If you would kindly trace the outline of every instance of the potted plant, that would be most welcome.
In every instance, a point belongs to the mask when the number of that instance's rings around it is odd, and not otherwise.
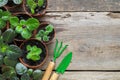
[[[5,6],[8,8],[13,8],[21,4],[23,0],[1,0],[0,3],[0,7]]]
[[[41,23],[41,24],[38,28],[37,30],[36,28],[35,35],[36,33],[35,38],[41,41],[46,44],[48,44],[54,39],[55,35],[55,30],[53,26],[53,25],[50,24],[46,22],[45,22]]]
[[[22,41],[26,39],[30,39],[33,35],[33,31],[38,28],[40,23],[39,22],[37,19],[33,18],[26,18],[24,19],[23,17],[19,16],[17,17],[15,16],[10,18],[10,23],[11,27],[10,28],[14,29],[17,34],[16,38],[14,39],[17,41]]]
[[[47,0],[24,0],[23,5],[23,9],[24,7],[25,12],[29,13],[30,15],[37,16],[41,16],[45,14],[45,11],[47,7]]]
[[[45,62],[48,56],[48,51],[46,45],[43,45],[45,44],[40,41],[35,39],[30,39],[25,41],[21,44],[20,48],[23,50],[23,55],[19,58],[21,63],[22,63],[26,66],[30,68],[33,68],[34,69],[42,66]]]
[[[10,12],[5,10],[5,8],[1,8],[3,9],[0,9],[0,30],[2,30],[2,32],[6,30],[9,26],[8,21],[11,16],[11,13]]]

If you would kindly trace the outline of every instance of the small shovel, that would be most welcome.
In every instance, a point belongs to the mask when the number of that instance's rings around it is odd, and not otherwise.
[[[64,74],[65,71],[69,65],[72,59],[72,52],[71,52],[67,54],[64,58],[59,65],[56,70],[56,72],[54,72],[50,79],[51,80],[58,80],[60,74]]]

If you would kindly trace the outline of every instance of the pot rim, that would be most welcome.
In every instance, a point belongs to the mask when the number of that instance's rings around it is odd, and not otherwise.
[[[46,53],[46,55],[43,61],[39,64],[35,66],[31,66],[24,62],[21,57],[19,58],[20,62],[26,66],[26,67],[34,69],[41,67],[46,61],[48,57],[48,49],[46,45],[42,42],[34,38],[30,38],[32,39],[25,40],[20,46],[20,49],[24,44],[24,43],[30,40],[35,40],[41,42],[39,43],[43,43],[41,44],[45,47]]]
[[[29,12],[26,10],[26,5],[25,7],[26,3],[25,0],[23,0],[23,9],[26,13],[31,15],[34,16],[40,16],[40,17],[44,15],[46,12],[47,7],[48,9],[48,0],[46,0],[46,6],[44,10],[43,8],[43,12],[38,14],[34,13],[36,14],[33,14]]]

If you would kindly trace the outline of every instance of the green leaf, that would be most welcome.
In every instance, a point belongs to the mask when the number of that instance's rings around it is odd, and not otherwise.
[[[33,75],[33,79],[36,80],[41,80],[42,76],[43,76],[43,72],[40,70],[38,69],[34,71],[32,77]]]
[[[22,33],[23,29],[22,26],[17,26],[15,29],[16,32],[18,33]]]
[[[36,39],[41,41],[43,39],[41,37],[37,37],[36,35]]]
[[[9,80],[19,80],[19,79],[16,75],[15,77],[13,77]]]
[[[28,72],[29,76],[31,76],[33,72],[33,69],[28,69],[27,74]]]
[[[15,65],[16,65],[18,61],[17,60],[13,60],[9,58],[6,56],[4,59],[4,63],[5,65],[15,67]]]
[[[25,25],[26,23],[26,21],[24,20],[20,20],[20,25]]]
[[[7,49],[7,54],[6,55],[11,59],[15,59],[19,58],[22,54],[22,50],[17,46],[15,45],[10,45],[8,51]]]
[[[25,66],[21,63],[17,63],[16,67],[15,67],[17,74],[22,75],[27,72],[27,67]]]
[[[40,37],[44,36],[45,32],[44,30],[40,30],[37,35]]]
[[[32,46],[31,48],[28,44],[26,48],[27,48],[29,47],[30,48],[26,50],[28,51],[26,58],[29,59],[33,60],[34,61],[40,60],[40,54],[42,53],[42,49],[37,47],[38,46]]]
[[[0,45],[0,54],[4,56],[6,55],[7,50],[9,47],[7,44],[3,43]]]
[[[32,31],[38,28],[40,23],[39,22],[37,19],[33,18],[29,18],[26,23],[26,26],[29,31]]]
[[[4,11],[2,14],[2,19],[6,21],[9,20],[9,19],[11,15],[12,14],[8,11]]]
[[[34,10],[37,6],[36,2],[33,0],[27,0],[27,4],[29,7],[33,15],[35,12],[35,10]]]
[[[50,32],[49,31],[45,31],[44,35],[47,35],[45,36],[49,35]]]
[[[53,29],[53,25],[49,24],[46,28],[46,32],[47,31],[51,33],[52,32],[54,28]]]
[[[0,29],[2,29],[6,26],[6,22],[4,20],[0,18]]]
[[[0,55],[0,68],[3,64],[3,55]]]
[[[14,26],[18,26],[19,24],[19,18],[17,17],[10,17],[10,24]]]
[[[27,45],[27,51],[30,51],[32,47],[29,45]]]
[[[11,78],[17,75],[16,74],[14,67],[8,66],[4,66],[3,68],[2,66],[2,70],[3,76],[5,76],[7,78]]]
[[[43,36],[43,41],[49,41],[49,37],[47,36]]]
[[[38,0],[38,6],[41,7],[43,6],[44,2],[44,0]]]
[[[16,4],[21,4],[22,2],[22,0],[14,0],[12,1]]]
[[[21,34],[21,36],[25,39],[29,39],[32,35],[32,33],[26,29],[24,29]]]
[[[8,0],[0,0],[0,7],[1,7],[7,4],[8,2]]]
[[[3,40],[7,43],[11,43],[15,37],[16,34],[15,34],[14,30],[10,29],[8,29],[3,33],[2,37],[3,35]]]
[[[29,74],[26,73],[21,76],[21,80],[30,80],[30,78]]]

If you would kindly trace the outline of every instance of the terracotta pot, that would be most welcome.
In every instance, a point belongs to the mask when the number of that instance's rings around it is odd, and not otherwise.
[[[44,15],[46,11],[48,4],[48,0],[45,0],[44,4],[44,8],[41,9],[40,7],[38,11],[40,11],[34,14],[32,14],[30,10],[26,5],[26,3],[27,5],[26,0],[23,0],[23,8],[25,12],[33,16],[39,16],[39,17]]]
[[[48,54],[48,50],[45,44],[38,40],[34,39],[30,39],[25,41],[21,44],[20,48],[23,50],[23,56],[19,58],[20,62],[26,66],[26,67],[34,69],[42,67],[42,66],[45,62],[47,60]],[[26,49],[27,44],[28,45],[32,45],[31,46],[35,45],[40,48],[42,49],[42,53],[40,54],[41,58],[40,60],[36,61],[28,60],[26,57],[27,53],[28,53]]]
[[[49,25],[49,23],[47,22],[42,22],[38,28],[39,29],[37,29],[34,31],[34,35],[35,33],[34,38],[35,36],[39,31],[40,30],[44,29],[42,30],[44,30],[47,25]],[[50,35],[49,41],[45,42],[46,41],[41,41],[46,44],[50,44],[54,38],[55,36],[55,28],[52,33],[49,34],[49,37]]]
[[[23,19],[24,18],[26,20],[29,18],[33,17],[32,16],[28,14],[23,12],[18,12],[20,13],[14,13],[13,15],[18,17],[19,19]],[[17,45],[17,41],[19,44],[21,42],[22,43],[25,39],[22,38],[20,34],[17,36],[16,36],[14,40],[16,43]],[[25,16],[25,17],[21,17],[21,16]]]
[[[19,6],[22,6],[23,2],[23,0],[22,1],[22,3],[20,4],[14,4],[12,0],[11,2],[7,1],[9,2],[4,6],[8,9],[10,9],[15,8]]]

